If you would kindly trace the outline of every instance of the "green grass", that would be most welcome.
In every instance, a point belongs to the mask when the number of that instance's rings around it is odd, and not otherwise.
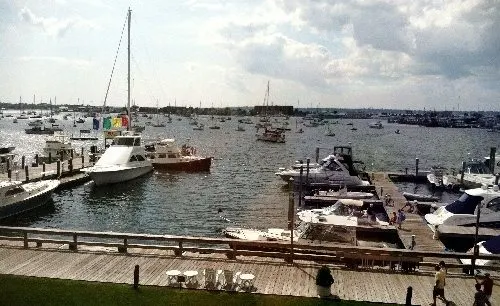
[[[4,275],[0,275],[0,305],[14,305],[18,306],[27,305],[97,305],[101,306],[112,305],[135,305],[204,305],[209,306],[214,305],[274,305],[278,306],[287,305],[293,306],[324,305],[354,306],[369,305],[388,305],[384,304],[367,303],[351,301],[328,301],[312,298],[266,295],[242,293],[229,293],[221,291],[214,291],[179,289],[149,286],[141,286],[138,290],[134,290],[131,285],[89,282]]]

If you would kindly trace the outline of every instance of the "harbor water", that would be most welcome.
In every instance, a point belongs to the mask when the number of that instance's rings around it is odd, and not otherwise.
[[[296,159],[315,158],[315,148],[321,147],[320,157],[325,156],[330,148],[340,145],[352,145],[355,159],[363,161],[367,171],[382,171],[415,172],[415,159],[419,158],[420,170],[428,170],[433,164],[459,170],[463,161],[469,158],[482,158],[489,155],[490,146],[500,148],[500,138],[498,133],[490,133],[483,129],[470,129],[432,128],[384,123],[384,129],[372,129],[368,127],[371,120],[338,120],[338,124],[330,125],[336,135],[332,137],[326,136],[326,125],[313,128],[302,127],[305,133],[295,133],[296,118],[288,119],[290,130],[286,135],[286,144],[257,142],[255,125],[243,125],[246,131],[237,131],[238,117],[219,123],[221,130],[194,130],[187,118],[173,116],[173,122],[163,127],[146,126],[143,136],[144,141],[168,138],[175,138],[179,145],[186,143],[197,148],[197,155],[214,156],[211,171],[204,173],[160,172],[156,171],[139,179],[111,186],[97,187],[91,183],[54,193],[52,205],[26,214],[0,221],[0,225],[103,231],[219,237],[221,229],[228,226],[228,222],[219,216],[219,210],[228,219],[237,224],[254,228],[285,227],[287,223],[288,192],[283,181],[274,174],[280,167],[289,167]],[[24,133],[28,120],[22,120],[13,124],[12,118],[2,118],[0,122],[0,142],[2,146],[9,144],[15,146],[19,158],[24,155],[30,158],[42,151],[47,135],[28,135]],[[79,136],[79,129],[92,129],[92,118],[87,118],[86,122],[73,127],[73,121],[59,119],[58,123],[65,128],[65,134]],[[87,149],[95,143],[72,141],[76,150],[83,146]],[[209,127],[210,117],[200,117],[199,121]],[[139,124],[144,124],[145,118],[139,118]],[[354,126],[358,131],[350,130]]]

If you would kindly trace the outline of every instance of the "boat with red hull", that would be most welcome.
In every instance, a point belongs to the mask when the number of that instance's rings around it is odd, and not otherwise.
[[[182,171],[191,172],[199,172],[210,171],[212,157],[204,157],[196,155],[196,149],[187,145],[183,145],[180,149],[176,144],[174,139],[164,139],[155,143],[146,145],[147,158],[151,160],[154,168],[160,170]]]

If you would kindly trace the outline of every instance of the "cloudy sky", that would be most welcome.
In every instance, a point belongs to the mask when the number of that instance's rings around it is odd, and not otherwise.
[[[132,96],[138,105],[149,106],[174,104],[195,107],[250,106],[263,104],[267,81],[270,81],[270,104],[305,107],[323,107],[472,110],[500,110],[500,0],[384,0],[174,0],[120,1],[102,0],[0,0],[0,101],[15,102],[22,96],[23,101],[31,102],[35,94],[37,102],[56,97],[58,103],[102,105],[129,5],[132,10],[131,42]],[[126,28],[107,99],[108,105],[125,105],[127,86]]]

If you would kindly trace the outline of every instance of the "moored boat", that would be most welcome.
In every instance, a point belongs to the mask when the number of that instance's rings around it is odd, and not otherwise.
[[[23,183],[19,181],[4,181],[0,182],[0,218],[4,218],[34,209],[47,203],[51,198],[53,192],[60,184],[59,180],[42,180],[42,181],[27,183]]]
[[[212,157],[202,157],[196,155],[196,149],[187,145],[183,145],[180,149],[176,144],[175,139],[164,139],[155,143],[146,145],[147,158],[150,160],[154,168],[158,169],[180,171],[198,172],[205,171],[210,171]]]
[[[281,143],[285,143],[285,136],[284,131],[276,129],[271,129],[265,128],[263,133],[259,134],[256,135],[257,139],[257,140],[269,142]]]

